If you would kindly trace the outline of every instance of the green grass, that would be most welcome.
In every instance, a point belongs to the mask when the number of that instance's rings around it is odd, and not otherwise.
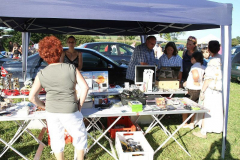
[[[207,134],[207,139],[201,139],[194,136],[192,134],[193,131],[199,131],[199,128],[195,128],[194,130],[186,129],[181,129],[174,137],[188,150],[192,157],[190,157],[173,141],[175,140],[170,140],[165,146],[155,154],[154,159],[174,160],[176,159],[183,160],[219,159],[221,158],[222,138],[222,134],[218,134],[210,133]],[[226,152],[225,159],[227,160],[236,159],[240,159],[240,134],[239,130],[240,118],[240,100],[240,85],[236,83],[231,83],[230,98],[229,110],[228,131]],[[24,133],[13,146],[15,148],[25,155],[30,159],[33,159],[37,149],[38,145],[34,139],[28,134]],[[156,125],[146,137],[153,149],[155,149],[167,138],[163,131]],[[0,122],[0,137],[8,142],[13,136],[17,129],[17,125],[13,122]],[[89,160],[109,160],[113,159],[102,149],[96,144],[88,153],[86,159]],[[167,128],[171,133],[175,130],[177,125],[181,124],[181,115],[171,115],[170,119],[163,119],[162,122]],[[12,160],[21,159],[18,155],[11,150],[8,150],[6,154],[1,158],[4,160]],[[49,146],[44,148],[41,159],[45,160],[51,160],[55,159],[53,155],[49,153],[51,150]],[[70,143],[65,146],[65,159],[73,159],[73,147]],[[104,138],[99,142],[109,149],[110,147],[105,138]],[[99,136],[99,132],[91,131],[91,135],[97,138]],[[33,134],[37,136],[40,132],[40,130],[32,130]],[[47,133],[44,136],[43,142],[47,145]],[[141,125],[142,129],[145,130],[147,129],[147,125]],[[5,145],[3,145],[0,141],[0,152]],[[89,139],[88,146],[94,142]]]

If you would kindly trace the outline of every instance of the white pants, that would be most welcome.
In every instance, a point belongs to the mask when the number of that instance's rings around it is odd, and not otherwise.
[[[75,149],[79,150],[86,149],[87,147],[87,134],[85,126],[83,121],[83,117],[81,113],[81,112],[78,111],[74,113],[53,113],[47,112],[47,123],[51,141],[51,148],[54,153],[64,152],[65,143],[64,134],[64,133],[65,128],[68,132],[73,138],[73,144],[75,148]]]

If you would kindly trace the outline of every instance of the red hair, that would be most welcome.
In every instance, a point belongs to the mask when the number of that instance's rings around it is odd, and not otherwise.
[[[40,40],[39,44],[39,49],[38,49],[40,57],[49,64],[54,63],[58,63],[60,59],[63,49],[62,45],[60,40],[54,36],[48,36]]]

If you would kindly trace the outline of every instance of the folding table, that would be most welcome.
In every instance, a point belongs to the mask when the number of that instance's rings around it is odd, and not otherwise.
[[[93,118],[95,119],[94,123],[96,124],[96,117],[98,120],[102,117],[118,117],[112,124],[112,125],[107,128],[101,135],[98,139],[94,139],[94,143],[88,148],[88,152],[92,147],[92,146],[96,144],[96,143],[99,144],[99,140],[104,136],[105,136],[108,130],[123,116],[133,116],[150,115],[152,116],[154,120],[153,121],[149,126],[145,133],[146,134],[157,124],[159,124],[165,133],[168,137],[155,151],[154,154],[166,144],[171,138],[174,139],[177,144],[190,156],[190,155],[178,141],[173,137],[182,126],[196,113],[203,113],[208,112],[208,110],[203,108],[199,110],[181,110],[161,111],[146,111],[135,113],[136,112],[131,112],[131,108],[128,106],[122,106],[124,107],[119,107],[108,109],[100,110],[100,111],[95,108],[89,109],[82,109],[82,113],[84,117]],[[187,114],[185,113],[190,113],[189,117],[171,134],[161,122],[161,119],[167,114]],[[112,148],[112,153],[109,151],[104,147],[100,145],[103,149],[109,153],[114,159],[118,159],[115,156],[114,150]],[[187,98],[184,98],[184,102],[185,101],[189,104],[193,105],[197,105],[196,103]],[[112,145],[110,141],[109,140],[110,146]],[[157,117],[161,114],[160,118]],[[99,127],[99,131],[101,130]]]
[[[0,158],[4,155],[9,148],[10,148],[15,152],[22,157],[22,158],[27,159],[27,158],[14,148],[12,146],[19,138],[25,132],[29,134],[40,144],[44,146],[46,146],[43,142],[33,135],[31,131],[28,128],[28,126],[32,120],[38,120],[42,123],[45,128],[47,126],[43,120],[44,119],[46,119],[45,114],[45,112],[36,112],[27,116],[19,116],[15,111],[12,116],[0,116],[0,121],[14,121],[19,127],[12,139],[8,142],[7,142],[0,137],[0,141],[5,144],[5,146],[3,150],[0,154]],[[28,103],[26,102],[22,102],[17,105],[19,108],[24,106]]]

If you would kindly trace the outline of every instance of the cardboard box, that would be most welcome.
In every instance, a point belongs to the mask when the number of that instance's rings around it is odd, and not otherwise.
[[[158,87],[158,88],[163,89],[179,89],[179,81],[175,80],[176,81],[156,81],[155,85],[159,86]]]
[[[107,89],[109,87],[108,80],[108,71],[93,71],[92,74],[93,84],[96,83],[97,83],[100,89]]]
[[[141,102],[137,101],[129,101],[128,104],[132,109],[132,112],[137,112],[142,111],[143,106]]]

